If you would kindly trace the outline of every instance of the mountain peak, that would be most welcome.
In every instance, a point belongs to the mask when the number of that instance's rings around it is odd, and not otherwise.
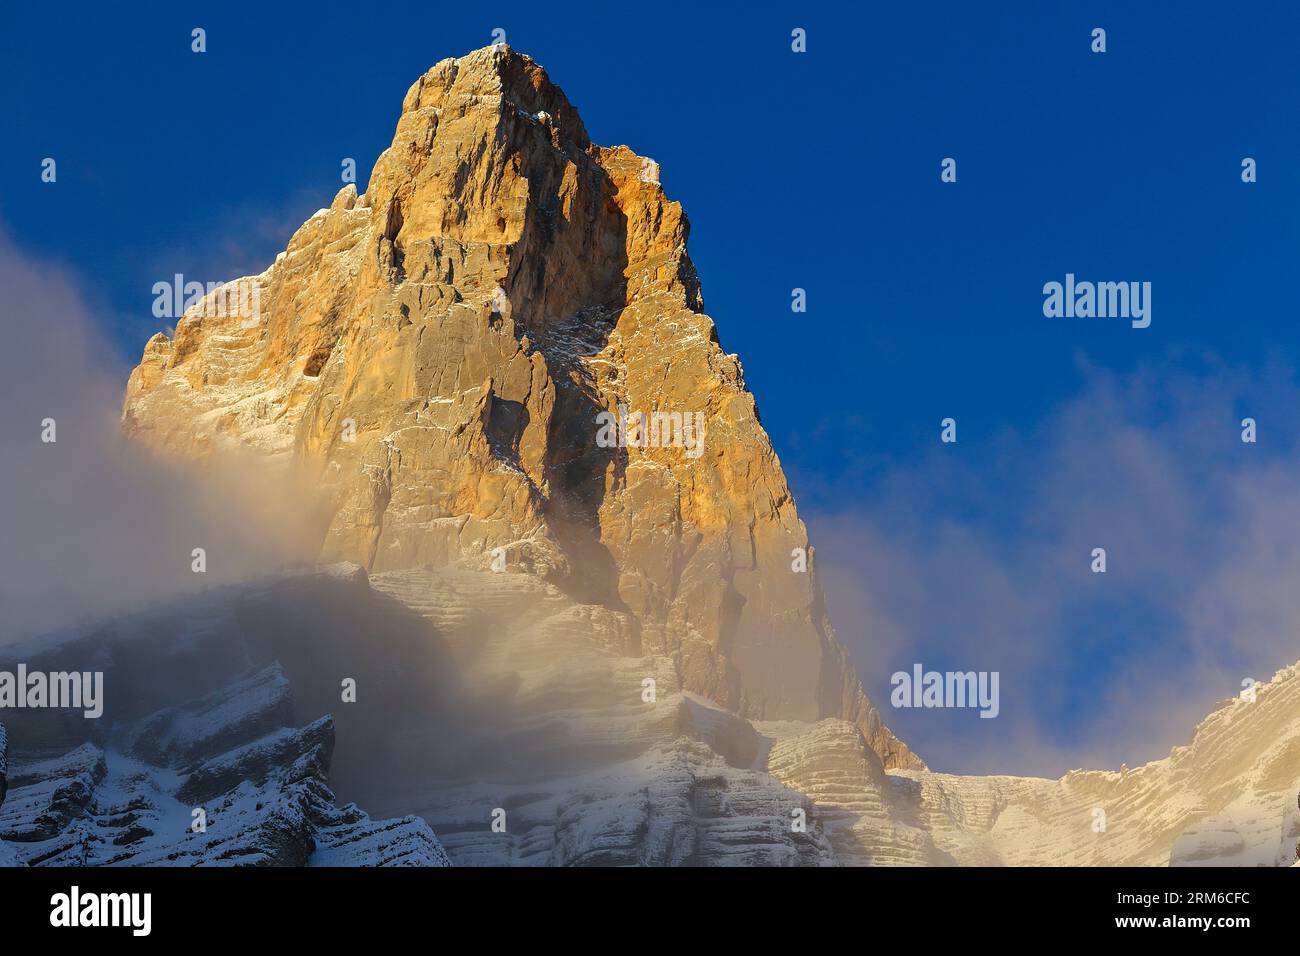
[[[608,621],[631,651],[673,657],[687,689],[757,719],[844,717],[857,725],[887,765],[919,766],[866,698],[826,616],[807,535],[736,358],[722,352],[687,251],[688,221],[660,186],[657,165],[625,147],[595,147],[564,94],[531,59],[499,45],[435,64],[407,92],[392,144],[377,160],[364,196],[348,186],[298,230],[267,272],[243,281],[257,289],[254,312],[213,312],[209,299],[195,305],[178,321],[174,340],[152,339],[129,382],[123,415],[125,432],[154,448],[194,458],[229,449],[250,450],[306,476],[324,516],[313,549],[322,560],[350,560],[373,572],[428,565],[537,575]]]
[[[584,149],[590,144],[585,128],[576,111],[560,88],[551,82],[544,68],[526,54],[518,53],[506,44],[495,44],[478,49],[458,58],[447,58],[434,65],[410,87],[403,102],[402,114],[428,109],[439,110],[465,110],[499,98],[500,105],[535,121],[539,118],[558,132],[565,143]]]

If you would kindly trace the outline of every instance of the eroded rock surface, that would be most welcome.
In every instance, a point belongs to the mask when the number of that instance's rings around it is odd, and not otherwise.
[[[557,583],[573,598],[619,616],[633,650],[672,657],[688,689],[754,719],[844,718],[858,725],[888,766],[923,766],[886,728],[866,696],[826,616],[811,555],[806,574],[792,571],[793,549],[811,549],[736,355],[723,353],[686,248],[688,221],[659,185],[657,165],[627,148],[595,146],[563,93],[532,60],[500,45],[436,64],[407,91],[392,144],[378,159],[362,196],[350,184],[297,231],[273,266],[239,284],[256,289],[257,314],[217,304],[220,292],[186,311],[172,338],[155,335],[130,379],[122,417],[126,434],[173,455],[202,456],[232,448],[256,451],[309,483],[322,496],[319,554],[380,572],[422,565],[487,567],[497,548],[510,569]],[[669,415],[652,422],[678,445],[601,447],[598,414],[621,410]],[[676,424],[699,414],[704,434],[689,436]]]

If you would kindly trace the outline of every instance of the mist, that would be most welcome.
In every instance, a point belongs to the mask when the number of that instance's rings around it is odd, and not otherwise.
[[[261,462],[230,457],[198,464],[162,460],[120,435],[119,420],[128,367],[116,357],[74,276],[64,268],[28,258],[0,235],[0,324],[6,346],[0,353],[0,491],[4,542],[0,554],[0,644],[219,584],[245,579],[314,557],[315,526],[302,497],[282,479],[268,482]],[[206,572],[193,571],[195,548],[205,552]]]
[[[1245,680],[1264,681],[1300,656],[1300,451],[1300,393],[1290,368],[1278,365],[1255,377],[1205,357],[1166,363],[1179,373],[1084,371],[1085,386],[1075,399],[1016,431],[983,435],[968,421],[957,445],[939,446],[911,465],[895,467],[865,494],[860,488],[818,497],[855,503],[807,514],[831,615],[885,721],[937,771],[1057,776],[1071,769],[1137,766],[1188,742],[1196,725],[1222,701],[1240,694]],[[972,710],[897,710],[889,706],[889,675],[916,663],[940,670],[1000,671],[1002,710],[997,720],[979,720]],[[1243,443],[1241,420],[1257,418],[1258,442]],[[1106,573],[1091,571],[1094,548],[1106,549]]]

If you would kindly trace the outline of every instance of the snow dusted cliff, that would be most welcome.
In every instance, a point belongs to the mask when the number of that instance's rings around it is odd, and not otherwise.
[[[636,653],[616,616],[574,601],[534,575],[413,568],[368,576],[355,566],[224,589],[21,649],[29,663],[54,669],[93,651],[105,668],[106,712],[101,722],[72,718],[55,727],[30,711],[11,723],[7,798],[0,806],[0,858],[13,863],[404,865],[759,865],[1290,865],[1300,833],[1300,667],[1287,668],[1258,688],[1255,701],[1230,700],[1166,758],[1125,772],[1075,771],[1060,779],[969,777],[884,767],[858,726],[844,720],[753,722],[685,688],[670,656]],[[187,673],[185,688],[136,679],[130,695],[144,699],[123,711],[124,683],[147,660],[155,673]],[[336,808],[326,773],[338,789],[387,820],[372,820],[354,806]],[[207,833],[190,831],[195,807],[207,809]],[[356,679],[356,701],[340,699],[344,677]],[[303,722],[302,706],[336,715]]]
[[[448,865],[447,857],[428,826],[415,817],[374,822],[354,805],[336,807],[326,780],[334,739],[333,722],[327,716],[299,729],[282,725],[292,708],[289,684],[274,664],[179,708],[168,708],[131,725],[116,728],[103,747],[89,741],[51,757],[37,750],[16,754],[9,768],[8,791],[0,805],[0,864],[37,866],[94,865],[196,866],[268,865],[427,866]]]
[[[417,812],[432,823],[456,863],[561,865],[577,863],[855,865],[1290,865],[1300,836],[1300,665],[1287,668],[1258,688],[1255,701],[1229,700],[1166,758],[1125,772],[1075,771],[1058,780],[1009,777],[961,777],[922,770],[886,769],[857,726],[843,720],[752,722],[684,689],[669,658],[630,654],[597,608],[572,605],[555,590],[524,575],[442,573],[421,570],[376,575],[373,586],[424,615],[466,664],[464,687],[511,691],[466,746],[501,758],[459,764],[463,777],[441,769],[384,812]],[[508,834],[493,834],[483,825],[489,806],[507,809]],[[493,621],[488,639],[472,625],[476,613]],[[643,699],[646,678],[654,680],[655,701]],[[798,810],[807,819],[806,833],[793,826]]]
[[[1294,862],[1300,833],[1300,665],[1280,670],[1271,681],[1258,685],[1256,700],[1231,699],[1199,724],[1187,745],[1174,747],[1168,757],[1125,771],[1074,771],[1055,781],[1008,777],[972,777],[899,771],[892,777],[940,848],[960,864],[1001,863],[1015,865],[1176,865],[1286,866]]]

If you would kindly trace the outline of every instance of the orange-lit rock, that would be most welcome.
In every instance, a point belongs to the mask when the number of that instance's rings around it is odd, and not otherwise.
[[[258,315],[228,314],[200,304],[184,314],[172,339],[153,337],[128,384],[122,423],[128,435],[173,455],[202,456],[230,448],[252,450],[309,477],[321,496],[320,556],[381,572],[427,564],[488,568],[501,555],[507,572],[539,575],[585,604],[604,606],[638,653],[671,656],[686,687],[753,719],[844,718],[856,724],[888,766],[919,767],[921,763],[880,723],[825,615],[813,561],[805,574],[792,571],[792,549],[808,547],[808,538],[735,356],[722,352],[686,247],[689,224],[659,185],[657,165],[625,148],[592,145],[575,109],[534,61],[499,45],[436,64],[407,91],[392,145],[377,159],[363,196],[350,184],[294,234],[284,254],[256,278]],[[704,416],[703,447],[598,445],[599,415],[620,409]]]

